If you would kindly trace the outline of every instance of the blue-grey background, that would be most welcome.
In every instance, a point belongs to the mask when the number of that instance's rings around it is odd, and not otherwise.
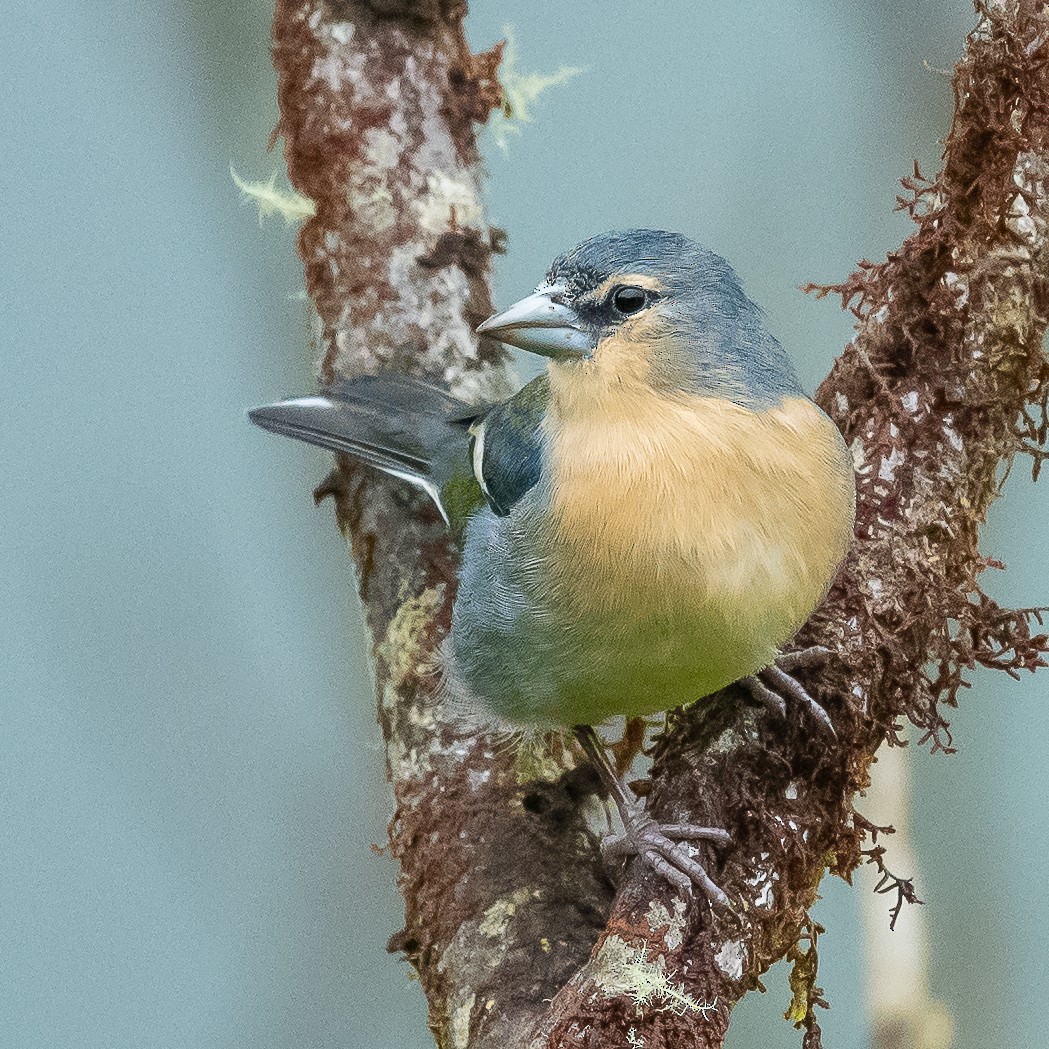
[[[401,917],[392,862],[375,854],[389,810],[359,611],[348,559],[328,509],[314,510],[309,490],[327,469],[323,454],[252,431],[241,414],[247,405],[312,387],[311,350],[293,234],[277,223],[260,228],[229,182],[231,161],[245,177],[266,178],[280,159],[263,151],[276,117],[264,0],[60,1],[8,11],[0,41],[0,581],[0,1046],[32,1049],[394,1047],[429,1045],[422,998],[405,965],[383,952]],[[510,231],[510,254],[497,262],[496,301],[504,304],[532,287],[554,254],[600,228],[644,224],[683,229],[730,257],[813,386],[850,333],[837,305],[801,296],[799,283],[843,278],[861,257],[878,258],[907,232],[894,207],[895,181],[916,159],[933,172],[949,114],[949,84],[930,67],[951,67],[973,16],[966,1],[745,3],[669,0],[657,5],[474,1],[468,29],[475,48],[490,45],[513,20],[524,69],[585,66],[585,73],[547,94],[505,155],[488,141],[490,217]],[[1049,935],[1045,703],[1049,676],[1019,682],[981,674],[954,722],[961,752],[952,758],[918,756],[914,819],[933,944],[933,990],[955,1013],[959,1048],[1043,1046]],[[1024,605],[1048,599],[1046,493],[1017,468],[985,543],[1011,567],[990,582],[999,596]],[[860,889],[827,883],[822,981],[834,1006],[824,1020],[830,1047],[864,1046],[856,894]],[[780,1019],[788,995],[782,973],[741,1008],[732,1045],[794,1046],[800,1037]]]

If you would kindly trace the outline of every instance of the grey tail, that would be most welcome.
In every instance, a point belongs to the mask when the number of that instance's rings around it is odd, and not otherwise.
[[[316,395],[291,399],[249,410],[250,421],[267,430],[348,455],[388,474],[408,481],[427,491],[447,521],[448,517],[441,498],[443,486],[462,465],[469,469],[471,439],[466,429],[471,419],[484,412],[484,408],[476,408],[427,383],[399,375],[388,374],[343,380]]]

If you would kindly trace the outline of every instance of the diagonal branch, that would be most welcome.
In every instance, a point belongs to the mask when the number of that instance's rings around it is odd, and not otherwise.
[[[933,749],[951,746],[945,715],[975,664],[1016,672],[1043,665],[1047,639],[1030,628],[1036,612],[1003,610],[979,590],[978,529],[1017,451],[1039,449],[1046,435],[1047,365],[1041,349],[1049,304],[1049,247],[1044,180],[1049,169],[1049,23],[1030,0],[987,0],[954,77],[955,113],[941,174],[929,183],[917,172],[903,183],[916,230],[897,252],[832,289],[857,316],[857,333],[817,395],[851,442],[859,465],[857,544],[831,595],[797,641],[831,648],[827,664],[798,672],[835,719],[839,743],[795,717],[789,725],[743,704],[732,689],[674,717],[655,743],[650,801],[661,820],[725,826],[736,842],[718,879],[735,903],[735,912],[712,914],[702,900],[681,900],[645,870],[632,869],[613,899],[583,813],[594,783],[565,757],[523,778],[509,746],[456,726],[443,715],[431,670],[455,589],[456,555],[432,511],[398,485],[340,461],[322,492],[336,496],[339,524],[350,539],[374,645],[380,717],[398,810],[389,830],[406,902],[406,927],[392,942],[419,970],[439,1046],[710,1047],[720,1046],[732,1006],[774,961],[789,955],[795,964],[789,1018],[806,1027],[805,1045],[818,1046],[817,928],[806,916],[826,867],[846,878],[862,859],[864,825],[851,808],[877,748],[904,715],[921,727]],[[283,136],[291,182],[317,204],[298,244],[318,317],[324,378],[394,366],[435,377],[466,397],[496,396],[508,387],[498,347],[473,342],[472,327],[489,311],[488,268],[497,237],[483,222],[474,127],[499,103],[498,50],[471,56],[462,37],[462,0],[278,0],[274,28]]]

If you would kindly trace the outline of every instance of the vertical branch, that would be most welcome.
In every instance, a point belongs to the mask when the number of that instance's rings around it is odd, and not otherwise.
[[[475,127],[502,98],[496,72],[502,47],[473,56],[462,33],[465,4],[449,0],[277,0],[273,56],[279,79],[280,124],[290,179],[317,207],[298,239],[309,293],[316,308],[323,380],[391,367],[428,376],[469,400],[504,396],[510,388],[500,346],[473,338],[475,324],[492,312],[487,278],[497,233],[487,227],[482,206]],[[350,539],[373,645],[381,724],[397,808],[389,831],[406,905],[406,926],[390,943],[417,967],[428,999],[431,1026],[441,1046],[514,1046],[571,971],[584,961],[607,908],[609,892],[570,782],[519,783],[512,748],[449,722],[434,694],[436,650],[449,625],[458,558],[435,511],[404,485],[341,460],[317,494],[335,496],[340,526]]]

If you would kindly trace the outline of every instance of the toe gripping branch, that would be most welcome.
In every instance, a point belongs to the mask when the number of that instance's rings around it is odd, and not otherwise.
[[[791,674],[795,669],[822,662],[832,655],[831,650],[822,646],[812,646],[801,650],[782,655],[772,664],[755,675],[742,679],[740,683],[752,697],[781,719],[786,719],[787,713],[785,697],[801,704],[813,715],[833,738],[838,737],[828,713]]]
[[[726,830],[684,823],[659,824],[630,796],[609,760],[602,742],[592,726],[576,726],[574,732],[583,750],[596,769],[617,807],[624,826],[624,833],[609,835],[600,843],[605,858],[635,856],[684,892],[689,893],[697,885],[712,902],[731,910],[730,898],[711,878],[689,843],[705,841],[717,845],[728,845],[732,839]],[[786,698],[803,705],[834,739],[837,735],[828,713],[790,673],[795,669],[823,661],[832,654],[823,646],[812,646],[780,657],[757,674],[740,680],[740,684],[760,703],[782,719],[787,717]]]
[[[574,732],[585,753],[597,770],[618,809],[624,828],[624,834],[607,836],[601,843],[602,854],[607,858],[635,856],[684,892],[691,893],[693,886],[699,886],[711,901],[731,910],[729,898],[712,879],[687,843],[699,840],[727,846],[731,841],[730,835],[722,829],[683,823],[660,825],[631,799],[608,759],[601,740],[592,726],[576,726]]]

